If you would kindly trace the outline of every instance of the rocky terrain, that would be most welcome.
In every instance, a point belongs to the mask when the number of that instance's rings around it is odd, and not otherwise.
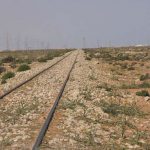
[[[66,77],[66,72],[68,72],[70,68],[70,64],[72,64],[75,58],[76,54],[76,52],[75,52],[61,62],[51,69],[42,74],[12,93],[8,96],[4,98],[0,101],[0,149],[15,149],[13,150],[25,148],[26,149],[31,149],[33,143],[38,133],[47,114],[50,109],[51,108],[63,82]]]
[[[0,84],[0,94],[2,94],[11,89],[20,83],[21,83],[26,80],[43,70],[50,66],[51,65],[59,60],[61,58],[55,57],[58,55],[59,57],[59,55],[64,53],[64,54],[68,51],[63,51],[63,49],[61,53],[55,54],[56,56],[51,60],[46,60],[47,59],[49,58],[43,58],[46,57],[45,55],[51,54],[54,55],[53,52],[49,53],[47,51],[45,52],[41,52],[41,51],[36,53],[33,51],[27,53],[27,54],[24,52],[14,52],[18,54],[13,54],[11,51],[11,55],[6,53],[5,56],[2,52],[3,55],[2,55],[5,59],[9,59],[10,62],[4,63],[3,63],[2,67],[4,67],[6,71],[0,73],[0,82],[2,82],[2,76],[6,73],[10,71],[15,73],[15,76],[12,78],[6,80],[8,81],[4,84]],[[18,72],[17,69],[20,64],[16,64],[18,63],[13,61],[17,61],[17,59],[23,59],[20,61],[25,61],[26,64],[28,61],[32,61],[32,63],[31,64],[27,64],[29,65],[31,69],[26,71]],[[37,62],[38,58],[42,58],[47,62]],[[23,58],[23,56],[19,56],[22,54],[20,53],[24,53],[22,55],[25,55]],[[12,64],[16,66],[14,67],[12,67]],[[30,57],[28,56],[29,54],[31,55]],[[25,59],[26,57],[28,58],[27,60]],[[63,55],[62,57],[64,57]],[[1,68],[1,64],[0,66]],[[68,53],[69,55],[69,52]]]
[[[46,134],[40,149],[50,149],[75,150],[82,149],[88,150],[111,149],[122,150],[120,149],[146,150],[150,149],[150,98],[149,94],[150,90],[149,84],[150,62],[150,52],[145,50],[128,49],[115,50],[111,49],[107,51],[106,49],[86,50],[79,50],[79,54],[76,63],[59,104],[53,119]],[[30,149],[56,97],[70,67],[74,59],[77,52],[75,52],[61,63],[32,81],[27,85],[25,85],[5,98],[0,104],[0,149]]]
[[[132,89],[127,90],[120,87],[124,82],[119,81],[117,80],[122,80],[122,77],[116,76],[111,72],[112,67],[116,67],[116,66],[109,64],[101,59],[93,58],[90,60],[84,60],[88,56],[82,52],[81,52],[79,56],[75,67],[72,73],[70,80],[67,85],[64,95],[59,105],[56,113],[42,144],[41,149],[86,149],[90,150],[101,149],[135,149],[144,150],[150,148],[150,117],[149,113],[150,103],[148,96],[144,98],[136,95],[132,90]],[[133,71],[127,71],[125,75],[128,81],[132,74],[132,80],[138,76],[133,76]],[[139,74],[144,72],[138,70]],[[148,62],[144,62],[147,64]]]

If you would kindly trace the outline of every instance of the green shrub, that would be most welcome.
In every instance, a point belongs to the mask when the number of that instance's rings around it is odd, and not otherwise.
[[[109,103],[105,101],[102,101],[98,104],[95,103],[95,105],[99,105],[105,113],[106,113],[110,114],[114,116],[119,116],[117,115],[123,114],[129,116],[142,116],[143,114],[144,113],[140,111],[137,107],[138,106],[132,105],[122,105],[115,103]]]
[[[104,89],[109,92],[111,92],[113,90],[111,86],[106,83],[104,83],[100,85],[97,85],[97,88]]]
[[[47,59],[43,57],[44,58],[40,58],[39,57],[38,62],[47,62]]]
[[[3,65],[2,61],[0,59],[0,66]]]
[[[139,96],[144,96],[142,97],[150,96],[149,92],[145,90],[140,91],[136,92],[136,95]]]
[[[33,60],[29,59],[17,58],[16,57],[15,63],[20,64],[24,64],[22,63],[27,64],[31,64]]]
[[[55,57],[53,55],[49,53],[46,57],[47,60],[51,60]]]
[[[132,85],[125,85],[124,83],[123,87],[122,85],[123,89],[135,89],[139,88],[139,85],[138,85],[134,83],[130,84]]]
[[[150,88],[150,83],[146,82],[144,82],[138,86],[140,87],[138,88]]]
[[[20,65],[17,71],[19,72],[23,71],[30,70],[30,66],[26,65],[28,64],[23,64],[21,65]]]
[[[121,53],[117,55],[115,59],[117,60],[126,61],[124,60],[129,60],[129,58],[128,54],[125,54]]]
[[[76,103],[75,101],[71,100],[66,100],[66,101],[62,103],[61,108],[64,109],[70,109],[74,110],[75,109],[77,104]]]
[[[120,87],[123,89],[133,89],[146,88],[150,88],[150,83],[146,82],[142,82],[144,83],[138,84],[133,83],[129,85],[124,84]]]
[[[2,80],[6,80],[15,76],[15,73],[11,72],[9,72],[5,73],[2,77]]]
[[[93,59],[89,56],[86,56],[85,59],[86,60],[90,60]]]
[[[8,63],[16,61],[14,60],[16,59],[11,56],[7,56],[9,57],[6,57],[2,59],[2,63]]]
[[[141,75],[140,78],[141,81],[145,80],[150,79],[150,74],[148,73],[144,75]]]
[[[55,57],[59,57],[65,54],[66,53],[62,51],[58,52],[60,51],[53,51],[53,53],[49,52],[46,56],[46,57],[47,60],[51,60],[55,58]]]

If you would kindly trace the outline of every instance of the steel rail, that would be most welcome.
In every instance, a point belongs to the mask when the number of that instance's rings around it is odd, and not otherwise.
[[[3,99],[3,98],[11,93],[22,86],[30,81],[36,77],[40,75],[46,71],[54,66],[60,62],[73,53],[74,52],[70,52],[70,53],[59,60],[45,69],[41,71],[34,75],[30,78],[25,81],[24,81],[13,88],[9,90],[0,96],[0,100]]]
[[[39,133],[34,144],[32,148],[32,150],[39,150],[39,148],[47,131],[50,123],[51,123],[52,120],[57,107],[60,100],[62,96],[65,89],[67,83],[70,77],[70,75],[75,65],[77,58],[78,54],[77,54],[73,63],[64,82],[55,101],[52,108],[49,113]]]

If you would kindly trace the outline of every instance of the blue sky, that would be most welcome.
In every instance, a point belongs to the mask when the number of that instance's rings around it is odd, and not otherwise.
[[[33,48],[40,47],[49,47],[53,48],[68,47],[83,47],[83,37],[85,37],[85,45],[88,47],[97,47],[97,42],[101,46],[118,46],[125,45],[146,44],[150,44],[150,0],[0,0],[0,49],[6,49],[7,45],[10,48],[20,48],[29,47]]]

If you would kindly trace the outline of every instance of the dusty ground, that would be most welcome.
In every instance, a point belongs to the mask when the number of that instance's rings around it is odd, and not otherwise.
[[[70,68],[70,64],[72,64],[76,55],[76,51],[68,57],[62,61],[62,62],[31,81],[12,93],[8,96],[4,98],[0,101],[0,149],[13,149],[13,150],[26,148],[24,149],[31,149],[33,143],[37,135],[48,112],[52,106],[57,95],[63,82],[66,77],[66,72],[68,72]]]
[[[2,94],[10,89],[14,87],[18,84],[28,79],[39,72],[46,68],[57,61],[59,58],[56,57],[64,55],[71,50],[36,50],[38,51],[20,51],[0,52],[0,67],[4,67],[5,69],[5,71],[4,72],[0,72],[0,94]],[[7,72],[11,72],[10,71],[15,73],[15,75],[13,78],[7,79],[5,84],[2,84],[2,78]],[[31,69],[26,71],[20,72],[17,71],[20,65],[22,65],[23,64],[27,64]],[[46,60],[48,62],[38,62],[39,57],[40,58],[42,58]],[[7,64],[5,61],[8,61]],[[3,63],[4,60],[5,63]],[[52,60],[50,59],[53,58]],[[17,62],[20,61],[22,62]],[[16,67],[13,67],[14,66]]]
[[[84,53],[84,51],[80,51],[76,64],[59,105],[40,149],[60,149],[64,150],[77,149],[97,150],[106,149],[129,149],[146,150],[150,149],[150,102],[149,97],[137,96],[136,92],[144,89],[150,92],[149,85],[144,83],[149,83],[150,79],[140,80],[141,75],[145,75],[146,73],[150,73],[150,64],[149,53],[140,50],[136,51],[123,50],[123,54],[135,55],[139,57],[135,59],[118,60],[111,57],[105,52],[100,53],[98,50],[90,52]],[[50,107],[53,101],[49,101],[49,97],[54,100],[61,85],[65,77],[65,72],[69,67],[75,56],[74,54],[70,59],[65,60],[61,66],[58,65],[53,71],[49,71],[45,74],[37,79],[29,85],[21,88],[19,91],[7,97],[5,103],[0,103],[1,118],[0,130],[1,134],[0,139],[2,148],[17,149],[20,145],[26,148],[31,144],[29,141],[35,137],[37,131],[39,130],[44,119],[49,110],[49,105]],[[105,59],[108,58],[115,59],[112,61]],[[112,55],[117,55],[114,51]],[[105,54],[106,58],[101,56]],[[120,59],[126,59],[126,56],[122,58]],[[17,98],[21,96],[21,100]],[[117,52],[117,54],[122,52]]]
[[[10,68],[11,67],[7,64],[4,66],[6,67],[8,71],[12,71],[15,72],[15,77],[11,78],[6,81],[8,82],[4,84],[0,84],[0,94],[1,94],[9,90],[10,89],[11,89],[20,83],[21,83],[26,80],[28,79],[39,72],[45,69],[51,65],[59,60],[61,58],[55,58],[52,60],[47,61],[49,62],[44,63],[34,62],[31,64],[30,65],[31,69],[23,72],[17,72],[17,68],[14,69]],[[2,75],[1,73],[1,76],[5,73],[5,71]],[[67,55],[70,53],[66,54]]]
[[[79,56],[75,67],[71,76],[70,80],[67,85],[64,95],[60,103],[56,113],[43,142],[41,149],[86,149],[90,150],[101,149],[144,149],[150,149],[150,105],[150,101],[147,101],[148,97],[140,97],[135,94],[136,90],[137,91],[141,89],[121,89],[123,83],[130,84],[130,80],[139,82],[139,74],[142,74],[146,72],[146,68],[140,68],[140,63],[137,64],[135,70],[127,70],[124,72],[117,69],[115,65],[111,64],[100,59],[93,58],[92,60],[85,60],[85,55],[82,51]],[[123,75],[112,73],[112,69],[116,69],[116,71],[120,71]],[[143,65],[148,66],[150,63],[150,61],[146,61]],[[150,89],[146,88],[148,90]]]

